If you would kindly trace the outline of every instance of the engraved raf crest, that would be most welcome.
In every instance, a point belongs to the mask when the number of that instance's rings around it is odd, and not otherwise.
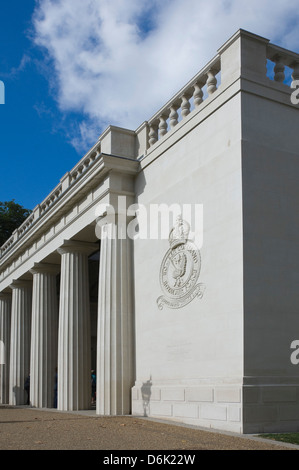
[[[190,228],[189,224],[179,216],[177,219],[176,224],[170,232],[169,237],[169,241],[170,247],[163,259],[160,271],[160,284],[164,294],[157,299],[158,308],[162,310],[164,305],[170,308],[180,308],[186,305],[196,297],[202,298],[204,291],[204,286],[201,282],[197,284],[201,267],[201,262],[200,253],[197,247],[192,241],[188,239]]]

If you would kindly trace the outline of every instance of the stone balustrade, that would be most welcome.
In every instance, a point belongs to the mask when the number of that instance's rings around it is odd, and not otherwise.
[[[34,221],[34,214],[31,214],[23,223],[17,230],[18,231],[18,235],[21,236],[28,230],[33,223]]]
[[[98,142],[79,162],[68,174],[69,178],[62,178],[60,182],[48,196],[38,205],[34,209],[18,229],[16,229],[9,239],[0,248],[0,259],[7,254],[13,246],[29,229],[33,225],[37,219],[44,216],[47,211],[56,203],[62,194],[64,192],[79,179],[79,177],[87,171],[95,160],[97,160],[101,152],[100,143]]]
[[[73,169],[70,173],[70,182],[72,183],[78,179],[92,164],[95,160],[97,160],[101,153],[101,148],[100,143],[96,143],[98,144],[90,150],[80,161]]]
[[[13,234],[2,246],[0,250],[0,257],[2,257],[10,248],[13,245],[15,236]]]
[[[153,146],[156,142],[166,135],[170,131],[181,121],[185,119],[191,112],[198,109],[202,102],[217,90],[217,75],[220,71],[220,56],[217,55],[182,89],[148,121],[148,141],[149,147]]]
[[[299,80],[299,55],[293,52],[272,44],[269,44],[267,48],[267,59],[275,64],[274,69],[273,80],[280,83],[284,82],[286,78],[286,68],[290,68],[292,81]]]
[[[177,125],[179,121],[183,121],[192,111],[196,111],[207,97],[215,93],[219,87],[220,83],[219,79],[221,74],[221,53],[217,54],[198,74],[163,107],[148,121],[148,148],[152,147],[156,142],[162,138]],[[266,50],[266,59],[274,63],[274,68],[273,81],[283,83],[286,77],[285,71],[287,67],[292,69],[291,77],[293,82],[299,79],[299,55],[293,52],[275,45],[268,43]],[[193,101],[193,109],[191,109],[191,101]]]
[[[62,186],[60,183],[40,205],[40,215],[44,215],[42,214],[47,211],[47,209],[53,205],[59,197],[62,192]]]

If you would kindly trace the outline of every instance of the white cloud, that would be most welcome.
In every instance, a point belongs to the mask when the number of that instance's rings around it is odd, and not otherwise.
[[[107,125],[113,124],[134,129],[156,111],[216,54],[218,48],[240,28],[245,29],[268,38],[273,42],[293,50],[299,50],[299,11],[294,1],[287,0],[213,0],[209,2],[201,0],[151,0],[40,0],[34,15],[35,43],[45,48],[52,61],[55,73],[52,77],[59,107],[64,113],[72,111],[84,113],[81,129],[81,141],[95,139]],[[78,136],[73,143],[79,145]]]
[[[3,78],[12,79],[16,77],[18,77],[19,74],[24,71],[27,65],[30,64],[31,60],[31,58],[26,54],[24,54],[21,59],[19,64],[17,67],[13,67],[8,73],[3,73],[2,71],[1,75]]]

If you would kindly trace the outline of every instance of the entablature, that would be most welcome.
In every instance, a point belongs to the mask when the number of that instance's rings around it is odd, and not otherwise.
[[[104,201],[108,203],[115,199],[115,195],[122,195],[134,200],[134,180],[139,168],[139,162],[133,159],[104,154],[100,154],[90,169],[66,189],[52,205],[38,218],[32,224],[24,234],[11,245],[9,250],[0,258],[0,291],[6,287],[7,281],[20,266],[24,265],[24,272],[28,271],[28,265],[24,262],[30,259],[35,262],[40,262],[53,251],[53,246],[58,247],[62,239],[73,237],[87,226],[96,222],[96,207],[98,203]]]

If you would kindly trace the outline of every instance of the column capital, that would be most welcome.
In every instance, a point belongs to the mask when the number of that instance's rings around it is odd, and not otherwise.
[[[20,280],[13,280],[11,284],[8,286],[12,289],[15,289],[24,287],[28,288],[32,287],[32,281],[30,280],[24,280],[18,279]]]
[[[59,273],[60,271],[60,265],[44,263],[34,263],[34,267],[29,270],[31,274],[43,273],[48,274],[53,274],[55,275]]]
[[[65,240],[61,247],[60,246],[57,250],[59,254],[72,253],[82,253],[88,255],[92,254],[94,252],[99,250],[99,245],[96,243],[83,242],[79,241],[71,240]]]

